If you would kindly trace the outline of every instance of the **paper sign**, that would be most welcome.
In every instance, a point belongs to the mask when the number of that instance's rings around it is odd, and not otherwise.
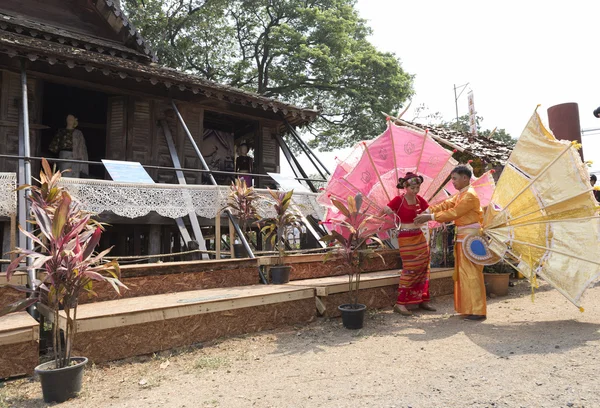
[[[142,183],[147,184],[154,184],[153,180],[139,162],[118,161],[102,159],[103,164],[110,175],[113,181],[120,182]]]
[[[293,190],[297,192],[312,192],[301,184],[294,178],[290,176],[286,176],[278,173],[272,173],[268,172],[267,174],[275,180],[279,185],[282,190],[286,191]]]

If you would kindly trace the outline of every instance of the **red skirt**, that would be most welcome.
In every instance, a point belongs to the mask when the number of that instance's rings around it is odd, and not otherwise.
[[[408,304],[416,304],[429,301],[430,299],[429,289],[430,267],[430,252],[428,244],[424,235],[422,233],[412,236],[399,236],[398,241],[401,259],[403,268],[401,274],[398,293],[397,304],[407,305]]]

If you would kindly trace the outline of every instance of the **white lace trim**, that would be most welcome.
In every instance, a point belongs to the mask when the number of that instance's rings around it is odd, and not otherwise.
[[[146,215],[152,211],[169,218],[181,218],[192,212],[202,217],[211,219],[216,217],[217,212],[226,206],[227,197],[230,190],[228,186],[193,185],[122,183],[112,181],[65,178],[60,181],[74,198],[81,202],[82,208],[92,213],[97,214],[108,211],[123,217],[134,218]],[[319,219],[323,219],[325,208],[316,202],[317,194],[301,192],[295,192],[292,200],[304,215],[313,215]],[[266,217],[274,215],[268,191],[263,189],[255,189],[261,197],[258,204],[258,209],[261,216]]]
[[[16,184],[17,179],[16,177],[16,173],[10,172],[0,172],[0,216],[7,216],[15,215],[17,211],[17,203]]]

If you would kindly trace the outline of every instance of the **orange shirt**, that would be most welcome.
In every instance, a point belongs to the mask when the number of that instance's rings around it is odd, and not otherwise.
[[[473,187],[469,186],[463,189],[457,194],[439,204],[430,206],[429,209],[434,216],[434,220],[438,222],[449,222],[454,221],[456,226],[462,226],[477,223],[481,224],[483,212],[480,205],[480,201]]]

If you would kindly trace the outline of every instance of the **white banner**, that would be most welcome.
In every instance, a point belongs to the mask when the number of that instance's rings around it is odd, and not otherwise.
[[[469,118],[469,125],[470,133],[474,136],[478,135],[477,134],[477,129],[476,112],[474,106],[474,102],[473,93],[471,90],[468,94],[468,98]]]

